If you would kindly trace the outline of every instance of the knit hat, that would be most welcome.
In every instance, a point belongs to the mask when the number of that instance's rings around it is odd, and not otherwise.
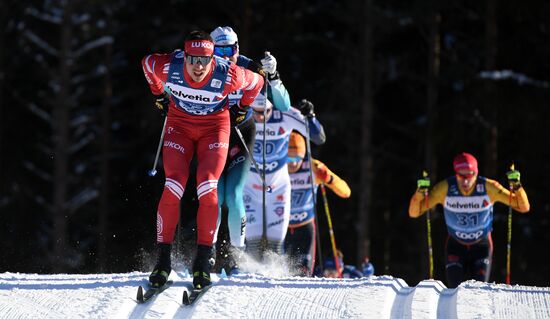
[[[289,146],[288,149],[289,155],[294,156],[305,157],[306,151],[305,139],[302,135],[294,131],[293,131],[290,136]]]
[[[237,34],[234,31],[231,27],[226,26],[224,27],[218,27],[210,33],[211,36],[216,46],[217,45],[232,45],[237,44],[238,40]]]
[[[455,157],[453,161],[453,166],[456,173],[460,170],[470,170],[476,172],[474,173],[478,173],[478,164],[476,158],[472,155],[468,153],[463,152]]]

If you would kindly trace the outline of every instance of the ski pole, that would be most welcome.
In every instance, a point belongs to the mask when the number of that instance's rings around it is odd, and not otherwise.
[[[259,166],[250,151],[246,144],[243,136],[240,130],[236,125],[234,128],[236,131],[244,148],[251,160],[256,170],[256,171],[260,172]],[[260,175],[261,178],[263,183],[265,184],[264,177],[263,175]]]
[[[337,272],[338,272],[338,276],[341,277],[342,275],[342,265],[340,265],[340,262],[338,258],[337,249],[331,218],[330,213],[326,191],[325,187],[323,183],[321,183],[320,186],[324,203],[324,206],[328,224],[329,228],[329,232],[331,243],[333,254]]]
[[[433,272],[434,268],[433,259],[433,251],[431,233],[431,220],[429,204],[429,193],[427,187],[424,192],[424,194],[426,205],[426,212],[427,234],[428,249],[429,257],[429,279],[433,279]],[[428,173],[425,169],[423,172],[423,178],[425,179],[429,179],[428,174]]]
[[[306,136],[306,150],[309,163],[309,173],[311,182],[312,194],[314,209],[315,216],[314,220],[316,233],[316,241],[317,249],[319,257],[319,265],[320,273],[323,273],[323,268],[322,255],[321,244],[318,219],[317,216],[317,204],[315,186],[314,187],[315,181],[313,171],[313,161],[311,151],[310,134],[309,121],[307,117],[305,118]]]
[[[512,198],[514,190],[513,187],[512,183],[509,183],[509,188],[510,192],[509,199],[508,220],[507,241],[507,251],[506,274],[506,278],[505,282],[509,285],[510,284],[511,272],[511,250],[512,228]],[[512,172],[515,168],[515,166],[513,162],[510,167],[510,169]]]
[[[265,179],[266,175],[266,129],[267,116],[268,98],[267,79],[266,78],[264,89],[264,98],[265,96],[263,115],[263,133],[262,156],[262,162],[263,164],[261,173],[262,179],[262,237],[263,247],[267,247],[267,236],[266,234],[267,230],[266,219],[267,215],[266,210],[266,183]],[[265,51],[263,56],[268,56],[270,51]],[[263,251],[260,255],[263,256]]]
[[[159,142],[157,149],[155,158],[154,162],[153,167],[152,169],[148,171],[148,175],[152,177],[153,176],[155,176],[157,172],[156,168],[160,153],[162,146],[163,139],[165,131],[167,120],[167,115],[164,120]]]

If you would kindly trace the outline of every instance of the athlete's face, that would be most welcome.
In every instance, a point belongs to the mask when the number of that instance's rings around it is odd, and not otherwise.
[[[264,119],[264,112],[262,111],[258,111],[254,110],[253,113],[253,117],[256,123],[263,123]],[[267,111],[266,117],[266,121],[269,120],[272,114],[272,108],[268,108]]]
[[[203,81],[210,71],[212,67],[212,56],[192,56],[190,55],[185,57],[185,67],[186,71],[191,78],[195,82],[199,82]]]
[[[301,166],[303,162],[303,156],[301,156],[297,154],[291,150],[289,150],[287,157],[287,165],[289,173],[294,173],[298,171]]]
[[[465,169],[467,170],[460,170],[456,172],[457,181],[460,187],[465,191],[470,191],[475,184],[475,183],[477,176],[477,172],[469,170]]]

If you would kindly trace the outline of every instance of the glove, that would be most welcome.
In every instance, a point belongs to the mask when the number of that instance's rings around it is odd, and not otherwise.
[[[303,115],[307,117],[313,117],[315,116],[314,109],[314,105],[309,101],[305,99],[302,99],[299,104],[298,107]]]
[[[511,170],[506,173],[510,187],[513,191],[517,191],[518,189],[522,187],[520,180],[520,176],[521,176],[520,172],[516,170]]]
[[[159,95],[155,95],[155,105],[160,111],[161,116],[165,117],[167,115],[169,108],[170,98],[170,94],[166,93],[168,92],[163,92],[163,93]]]
[[[239,103],[235,103],[230,109],[229,108],[232,125],[233,127],[242,123],[246,117],[246,116],[249,106],[240,106]]]
[[[316,173],[317,178],[322,181],[326,184],[330,184],[332,182],[333,178],[329,173],[325,165],[317,165],[316,168],[317,168]]]
[[[277,65],[277,62],[274,56],[273,56],[268,52],[266,52],[264,58],[260,60],[260,61],[262,65],[262,69],[267,73],[269,81],[270,80],[272,80],[272,77],[278,76],[276,69]]]
[[[427,192],[430,186],[430,182],[429,178],[425,177],[427,178],[422,178],[417,180],[417,182],[418,192],[425,193]]]

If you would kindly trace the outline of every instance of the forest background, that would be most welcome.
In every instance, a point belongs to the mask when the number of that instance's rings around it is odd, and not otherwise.
[[[525,1],[376,1],[372,0],[322,1],[149,1],[140,0],[4,1],[0,3],[0,271],[52,273],[124,272],[139,269],[145,270],[155,241],[156,208],[163,184],[162,168],[153,179],[146,174],[152,166],[162,124],[140,66],[141,57],[153,52],[169,52],[182,47],[184,35],[195,29],[210,31],[219,26],[231,26],[238,33],[241,53],[258,61],[267,50],[277,58],[278,69],[295,105],[302,97],[311,100],[328,136],[325,145],[312,147],[314,155],[350,184],[353,196],[345,201],[329,193],[328,197],[337,245],[344,251],[346,263],[358,265],[368,254],[377,272],[403,278],[412,286],[428,276],[428,258],[426,218],[410,219],[407,214],[408,203],[423,169],[428,170],[433,183],[452,174],[452,158],[464,150],[478,157],[481,175],[506,183],[505,174],[512,162],[520,172],[531,203],[530,214],[514,214],[512,240],[512,283],[549,286],[550,273],[542,255],[550,242],[550,201],[547,183],[550,178],[548,126],[550,87],[550,3],[541,0]],[[508,207],[496,203],[493,238],[495,249],[491,281],[505,282]],[[436,279],[444,280],[443,247],[447,232],[440,207],[431,213]],[[318,211],[323,255],[330,254],[329,235],[323,206]],[[192,220],[192,209],[184,209],[184,220]],[[187,195],[185,204],[192,206],[195,199]]]

